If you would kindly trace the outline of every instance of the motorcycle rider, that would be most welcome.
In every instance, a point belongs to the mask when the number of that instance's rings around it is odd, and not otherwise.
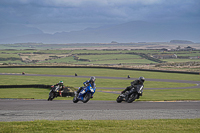
[[[83,81],[84,87],[81,87],[77,90],[77,94],[79,94],[80,93],[82,89],[84,89],[85,86],[86,88],[90,83],[93,89],[96,85],[95,82],[96,79],[93,75],[91,78],[90,76],[90,80],[88,80],[84,82]],[[93,96],[92,97],[93,99]]]
[[[60,82],[53,86],[57,86],[59,90],[59,94],[62,98],[62,91],[63,93],[65,86],[64,88],[63,81],[58,81]]]
[[[143,77],[139,77],[139,78],[132,82],[131,81],[131,86],[129,86],[124,90],[121,92],[121,94],[127,91],[129,91],[133,88],[138,85],[143,85],[143,84],[145,80],[145,78]]]

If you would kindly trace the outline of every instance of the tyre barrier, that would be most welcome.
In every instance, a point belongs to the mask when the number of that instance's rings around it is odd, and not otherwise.
[[[39,84],[41,85],[0,85],[0,88],[45,88],[50,90],[52,85],[45,85]],[[65,97],[69,96],[74,97],[74,92],[70,92],[70,88],[65,87],[63,93],[62,91],[62,96]]]

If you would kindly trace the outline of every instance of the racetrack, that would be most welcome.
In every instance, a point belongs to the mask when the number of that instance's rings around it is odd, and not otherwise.
[[[125,120],[148,119],[183,119],[200,118],[200,101],[193,101],[171,102],[148,102],[118,103],[115,101],[95,101],[91,100],[87,103],[79,102],[75,104],[70,100],[56,100],[52,101],[42,100],[28,100],[6,99],[0,99],[0,121],[22,121],[45,120],[77,120],[81,119],[86,120]]]
[[[31,100],[9,99],[0,99],[0,121],[22,121],[45,120],[76,120],[80,119],[87,120],[124,120],[147,119],[181,119],[200,118],[200,101],[187,101],[155,102],[144,102],[138,101],[131,103],[124,103],[126,102],[118,103],[115,101],[97,101],[91,100],[87,103],[79,102],[75,104],[70,100],[56,100],[52,101],[42,100]],[[162,79],[145,79],[151,81],[173,82],[190,83],[197,84],[196,86],[186,87],[181,87],[186,89],[193,88],[200,88],[199,85],[200,83],[196,81],[169,80]],[[27,74],[21,76],[54,76],[69,77],[69,75],[41,75]],[[97,77],[95,78],[108,78],[121,79],[134,80],[133,78],[131,79],[116,77]],[[89,76],[77,76],[80,78],[89,78]],[[180,88],[168,88],[171,89],[182,89]],[[21,75],[19,74],[9,74],[12,75]],[[9,75],[7,74],[1,74],[0,75]],[[146,88],[149,89],[154,89],[152,88]],[[164,89],[162,88],[156,88],[159,89]]]

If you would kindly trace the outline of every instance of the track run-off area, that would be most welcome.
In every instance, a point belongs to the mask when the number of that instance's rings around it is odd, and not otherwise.
[[[124,120],[147,119],[187,119],[200,118],[200,101],[142,101],[138,101],[131,103],[124,103],[126,102],[118,103],[115,101],[99,101],[91,100],[87,103],[77,102],[79,103],[73,103],[72,100],[55,100],[51,101],[43,100],[33,100],[11,99],[0,99],[0,121],[22,121],[45,120],[77,120],[81,119],[86,120]],[[196,86],[187,87],[171,88],[144,88],[147,89],[181,89],[200,88],[200,81],[173,80],[167,79],[145,79],[148,81],[172,82],[183,83],[189,83],[196,84]],[[88,78],[91,76],[76,76],[78,77],[67,75],[54,75],[32,74],[27,74],[23,75],[15,73],[0,73],[0,75],[10,75],[33,76],[70,77],[75,78]],[[110,77],[104,77],[96,76],[96,78],[111,79],[136,80],[134,78]],[[98,88],[97,85],[97,89],[123,89],[125,88]]]

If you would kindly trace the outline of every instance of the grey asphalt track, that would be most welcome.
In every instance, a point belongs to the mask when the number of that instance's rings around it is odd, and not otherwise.
[[[55,100],[51,101],[43,100],[31,100],[9,99],[0,99],[0,121],[22,121],[45,120],[77,120],[81,119],[86,120],[125,120],[148,119],[187,119],[200,118],[200,101],[187,101],[155,102],[142,102],[138,101],[131,103],[124,103],[126,102],[118,103],[115,101],[97,101],[91,100],[87,103],[79,102],[75,104],[70,100]],[[186,89],[195,88],[199,88],[200,81],[190,81],[176,80],[154,79],[145,79],[151,81],[170,82],[189,83],[196,84],[196,86],[176,88],[168,88],[171,89],[179,89],[183,88]],[[72,77],[76,78],[75,76],[65,75],[44,75],[28,74],[24,75],[18,74],[10,74],[0,73],[0,75],[10,75],[33,76],[43,76],[66,77]],[[129,80],[134,80],[133,78],[131,79],[116,77],[97,77],[96,78],[120,79]],[[89,78],[89,76],[78,76],[78,78]],[[155,89],[153,88],[144,88],[147,89]],[[112,87],[107,89],[113,89]],[[164,89],[162,88],[156,88],[159,89]]]
[[[69,100],[56,100],[52,101],[42,100],[29,100],[7,99],[0,99],[0,121],[22,121],[45,120],[77,120],[81,119],[86,120],[127,120],[150,119],[187,119],[200,118],[200,101],[190,101],[168,102],[142,102],[124,103],[126,102],[118,103],[115,101],[95,101],[91,100],[87,103],[77,102],[79,103],[74,103]]]

